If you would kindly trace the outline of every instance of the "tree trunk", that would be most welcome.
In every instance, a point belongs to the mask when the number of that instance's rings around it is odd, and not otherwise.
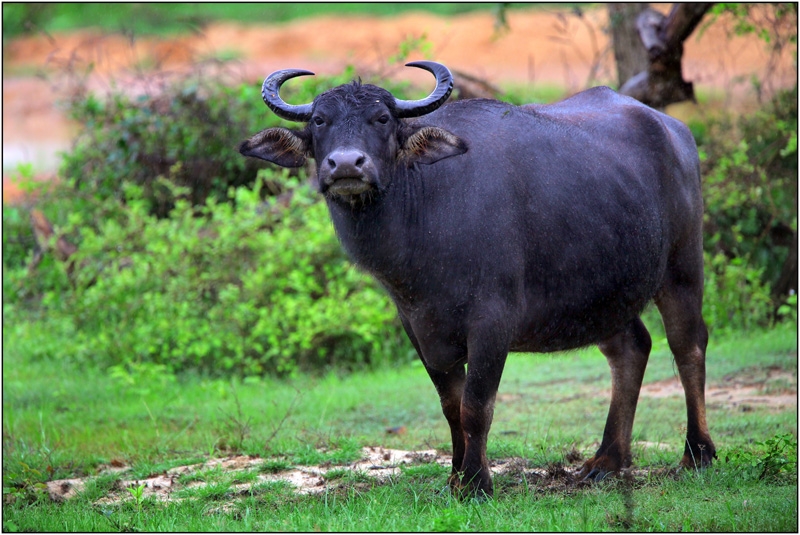
[[[618,87],[622,87],[625,82],[640,72],[647,70],[649,62],[646,49],[642,45],[636,24],[638,15],[649,7],[647,3],[608,3],[609,21],[613,48],[617,71]]]
[[[663,108],[670,104],[687,100],[695,101],[693,84],[684,80],[682,74],[683,41],[692,33],[713,3],[675,3],[667,16],[649,8],[640,13],[636,21],[639,36],[648,56],[648,67],[626,81],[620,89],[620,93],[628,95],[654,108]]]

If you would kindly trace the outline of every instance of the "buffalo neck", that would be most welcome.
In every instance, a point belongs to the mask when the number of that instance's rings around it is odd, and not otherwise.
[[[423,182],[414,167],[397,167],[393,174],[393,178],[385,189],[366,197],[365,201],[354,204],[331,198],[326,199],[330,214],[338,239],[352,262],[377,278],[394,295],[405,293],[403,287],[413,284],[414,274],[412,257],[417,255],[424,246],[421,237],[425,237],[425,215],[426,193]]]

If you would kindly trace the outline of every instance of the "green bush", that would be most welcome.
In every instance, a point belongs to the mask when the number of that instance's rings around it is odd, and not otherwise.
[[[42,307],[48,311],[42,325],[61,341],[58,345],[40,347],[104,366],[148,362],[165,366],[172,371],[196,369],[211,373],[263,374],[375,365],[410,358],[411,352],[391,302],[372,280],[346,263],[324,206],[310,189],[287,177],[265,170],[254,188],[231,188],[235,205],[211,200],[197,212],[187,200],[178,200],[169,218],[158,218],[148,212],[139,187],[130,184],[126,190],[127,205],[120,209],[123,217],[80,227],[81,247],[76,255],[71,287],[55,286],[43,294]],[[266,181],[280,181],[294,193],[288,207],[281,210],[262,204],[259,191]],[[19,285],[31,280],[21,268],[10,279]],[[16,332],[23,338],[38,337],[42,332]]]
[[[83,126],[71,151],[64,155],[60,173],[83,197],[99,200],[115,197],[124,200],[124,187],[130,181],[141,186],[150,212],[164,218],[176,204],[172,191],[161,178],[167,178],[169,183],[188,188],[188,198],[193,205],[203,205],[208,197],[220,202],[227,201],[229,187],[252,184],[259,169],[276,167],[259,160],[242,157],[236,149],[240,142],[261,129],[281,124],[295,128],[297,123],[284,123],[261,102],[260,83],[247,84],[232,88],[204,75],[202,69],[175,81],[156,94],[133,97],[115,90],[102,100],[93,94],[75,98],[68,103],[70,116]],[[282,93],[289,101],[310,102],[319,93],[353,79],[356,71],[349,66],[340,76],[313,76],[289,83]],[[272,181],[262,192],[265,197],[282,193],[281,183]],[[396,84],[389,89],[401,93],[408,90],[407,84]],[[92,209],[90,201],[84,209]]]
[[[63,157],[64,182],[54,191],[43,193],[38,207],[77,248],[72,274],[49,254],[33,273],[27,273],[34,243],[26,212],[16,208],[3,209],[4,224],[20,233],[3,233],[4,295],[4,323],[16,347],[34,357],[67,356],[79,362],[92,362],[125,374],[146,365],[164,366],[171,371],[190,369],[237,374],[292,373],[298,370],[343,369],[409,359],[413,354],[388,297],[372,279],[354,269],[344,257],[321,199],[302,182],[306,172],[290,174],[271,166],[253,171],[235,149],[240,140],[260,129],[282,123],[260,101],[260,85],[254,84],[232,89],[190,78],[168,88],[162,97],[132,99],[116,93],[103,102],[92,96],[72,102],[72,113],[86,125],[72,152]],[[337,77],[308,77],[288,85],[282,95],[291,102],[308,102],[324,90],[355,78],[350,67]],[[394,85],[390,89],[405,98],[406,85]],[[271,201],[276,194],[285,194],[280,203]],[[38,343],[44,337],[54,343]]]
[[[763,269],[753,267],[739,258],[729,259],[720,252],[713,256],[707,252],[704,254],[705,270],[705,281],[703,315],[706,322],[712,330],[750,329],[756,327],[763,326],[769,321],[773,308],[768,286],[762,280]]]
[[[735,118],[726,115],[690,125],[697,139],[700,153],[705,206],[704,227],[704,245],[706,252],[706,294],[714,324],[736,328],[767,324],[797,288],[791,273],[792,260],[790,246],[797,238],[797,86],[793,90],[780,93],[762,110]]]
[[[159,95],[134,98],[116,91],[102,100],[92,94],[72,101],[69,110],[72,118],[84,126],[71,151],[64,156],[60,174],[72,183],[78,191],[97,199],[121,197],[124,184],[130,182],[141,185],[150,210],[164,218],[174,206],[175,199],[157,178],[166,176],[173,184],[189,187],[189,198],[193,204],[203,204],[207,198],[226,199],[228,187],[252,184],[258,169],[267,166],[250,159],[242,158],[235,149],[238,142],[256,128],[254,108],[260,97],[256,86],[242,86],[234,90],[196,75],[168,86]]]

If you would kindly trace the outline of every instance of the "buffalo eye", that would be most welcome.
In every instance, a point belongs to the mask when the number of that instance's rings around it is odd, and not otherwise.
[[[325,121],[319,116],[315,116],[312,120],[316,126],[321,126],[325,124]]]
[[[377,118],[377,122],[384,125],[388,123],[389,121],[389,117],[387,114],[383,114]]]

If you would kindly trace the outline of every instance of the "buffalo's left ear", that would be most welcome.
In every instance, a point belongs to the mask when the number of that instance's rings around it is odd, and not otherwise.
[[[283,167],[300,167],[306,163],[307,144],[303,138],[294,131],[284,128],[270,128],[260,132],[240,144],[239,151],[242,155],[259,158],[274,163]]]
[[[462,154],[468,150],[466,143],[460,138],[442,128],[430,126],[422,126],[410,135],[402,145],[399,156],[403,160],[413,163],[431,164],[442,159]]]

